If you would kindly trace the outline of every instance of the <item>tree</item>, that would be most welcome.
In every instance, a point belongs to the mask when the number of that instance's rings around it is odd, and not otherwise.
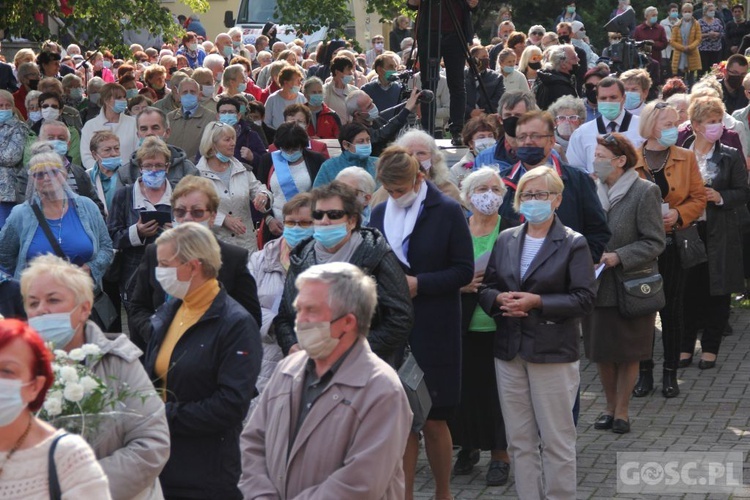
[[[87,47],[101,46],[109,48],[117,53],[124,53],[127,49],[123,43],[122,33],[126,30],[145,30],[151,33],[161,33],[166,39],[180,35],[182,30],[173,20],[169,11],[161,7],[159,0],[49,0],[3,0],[0,12],[0,25],[15,36],[21,36],[34,40],[53,39],[46,23],[40,22],[45,13],[48,17],[62,19],[66,28],[60,28],[60,33],[68,31],[74,40]],[[208,0],[182,0],[194,12],[204,12],[208,10]]]

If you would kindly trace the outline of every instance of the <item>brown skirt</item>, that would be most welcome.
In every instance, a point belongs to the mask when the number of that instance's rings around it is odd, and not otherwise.
[[[631,319],[625,318],[620,315],[617,307],[597,307],[592,314],[583,319],[583,337],[586,357],[593,362],[604,362],[615,363],[641,361],[651,359],[652,353],[656,313]]]

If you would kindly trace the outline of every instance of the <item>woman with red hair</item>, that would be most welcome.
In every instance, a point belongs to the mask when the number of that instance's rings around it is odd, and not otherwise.
[[[87,443],[79,436],[65,433],[36,418],[33,413],[40,409],[54,378],[51,365],[52,357],[38,333],[28,325],[18,320],[0,320],[0,457],[4,457],[0,469],[0,491],[9,497],[42,498],[52,495],[55,484],[61,496],[69,498],[86,498],[111,499],[107,478]],[[52,472],[47,465],[51,453],[53,457],[57,482],[49,480]]]

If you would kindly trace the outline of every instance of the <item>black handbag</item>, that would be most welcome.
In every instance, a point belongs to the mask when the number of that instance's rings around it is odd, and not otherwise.
[[[626,318],[633,318],[654,313],[662,309],[666,305],[662,277],[655,269],[657,265],[655,263],[640,270],[625,273],[620,265],[614,270],[617,283],[617,297],[618,309],[621,315]]]
[[[413,354],[409,349],[405,360],[399,369],[398,374],[406,394],[411,409],[413,413],[412,432],[419,432],[423,427],[426,422],[427,418],[432,406],[432,401],[424,377],[424,373],[418,364]]]
[[[688,269],[697,265],[708,261],[705,245],[699,234],[698,229],[696,225],[691,225],[683,229],[677,229],[673,234],[677,248],[681,266],[684,269]]]

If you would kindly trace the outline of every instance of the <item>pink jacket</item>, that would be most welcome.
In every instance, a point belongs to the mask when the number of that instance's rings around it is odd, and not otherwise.
[[[315,499],[402,500],[405,493],[402,459],[412,422],[412,413],[398,376],[392,368],[373,354],[367,341],[360,339],[334,375],[329,385],[318,399],[302,424],[293,445],[289,450],[290,431],[295,427],[299,408],[306,364],[309,358],[303,351],[287,356],[280,364],[260,397],[260,401],[243,431],[241,439],[242,475],[239,484],[244,499]]]

